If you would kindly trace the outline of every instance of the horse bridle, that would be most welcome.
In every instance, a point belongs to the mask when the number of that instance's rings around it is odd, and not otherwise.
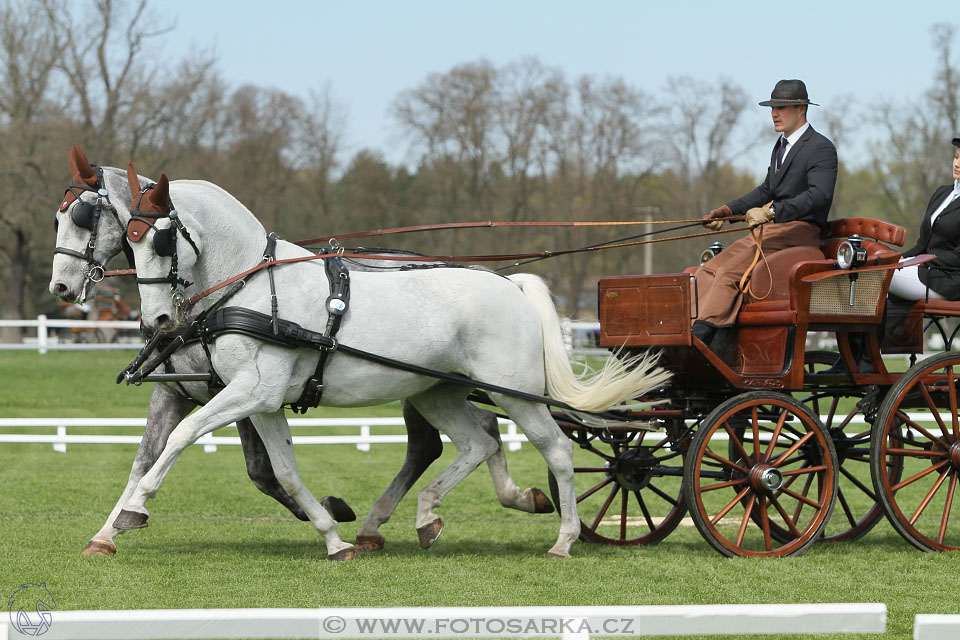
[[[90,237],[83,252],[77,251],[66,247],[56,246],[53,252],[78,258],[85,262],[82,271],[85,278],[94,283],[102,281],[105,273],[105,266],[94,259],[94,255],[99,231],[100,218],[104,210],[111,212],[120,227],[124,227],[116,209],[110,201],[108,192],[104,189],[102,168],[94,166],[97,176],[97,180],[94,186],[84,183],[71,183],[65,191],[64,198],[59,208],[59,212],[64,212],[72,206],[71,219],[74,225],[90,231]],[[81,197],[83,191],[97,194],[96,203],[85,202]],[[59,221],[55,215],[54,220],[54,229],[58,231]]]
[[[136,207],[131,210],[131,218],[127,224],[125,236],[129,243],[140,243],[146,235],[149,228],[154,229],[153,248],[157,256],[171,257],[171,265],[167,277],[142,278],[138,274],[136,278],[138,284],[157,284],[170,283],[173,301],[179,312],[184,308],[185,294],[178,288],[178,284],[186,289],[194,283],[179,277],[178,266],[177,237],[179,232],[189,244],[199,258],[199,250],[180,218],[172,202],[168,201],[169,212],[148,212],[140,209],[144,194],[151,189],[155,188],[157,184],[149,184],[141,189]],[[156,226],[156,221],[161,218],[170,218],[171,226],[162,229]]]

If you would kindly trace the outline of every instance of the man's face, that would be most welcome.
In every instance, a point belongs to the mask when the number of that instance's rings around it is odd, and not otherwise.
[[[953,174],[954,180],[960,180],[960,147],[955,152],[953,162]]]
[[[774,125],[776,131],[787,137],[805,123],[805,106],[791,105],[793,106],[771,106],[772,118]]]

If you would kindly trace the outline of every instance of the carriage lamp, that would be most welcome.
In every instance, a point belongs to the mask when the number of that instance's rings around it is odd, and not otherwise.
[[[721,251],[725,249],[725,245],[720,242],[714,242],[706,249],[701,253],[700,260],[700,264],[701,266],[708,261],[718,255]]]
[[[836,258],[839,268],[845,270],[861,266],[866,260],[866,250],[862,245],[862,237],[857,234],[853,234],[846,240],[839,245],[837,252]]]

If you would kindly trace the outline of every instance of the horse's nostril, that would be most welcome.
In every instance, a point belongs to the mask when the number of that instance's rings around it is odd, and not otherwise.
[[[66,293],[67,289],[66,285],[58,282],[54,285],[55,295],[62,295]]]
[[[165,330],[171,328],[171,321],[170,316],[163,314],[158,316],[156,320],[156,326],[161,330]]]

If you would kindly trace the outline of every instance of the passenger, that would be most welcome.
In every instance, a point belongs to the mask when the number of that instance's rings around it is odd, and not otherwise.
[[[908,300],[936,299],[960,300],[960,137],[951,139],[955,149],[952,165],[954,183],[938,187],[932,195],[921,222],[918,240],[915,246],[903,252],[904,258],[925,254],[934,254],[937,258],[927,263],[895,270],[889,291],[894,296]]]
[[[830,140],[815,131],[806,120],[809,105],[819,106],[809,100],[805,83],[796,79],[779,81],[769,99],[758,104],[770,107],[775,131],[781,133],[773,149],[766,177],[761,185],[749,193],[709,212],[705,217],[704,227],[719,230],[724,221],[715,219],[746,214],[746,222],[752,227],[763,225],[761,246],[765,256],[790,247],[807,246],[818,249],[821,228],[827,221],[833,198],[838,168],[836,149]],[[709,345],[718,328],[732,326],[742,303],[741,279],[752,266],[757,255],[757,243],[751,234],[737,240],[717,256],[698,269],[696,276],[698,315],[693,325],[693,335]]]

